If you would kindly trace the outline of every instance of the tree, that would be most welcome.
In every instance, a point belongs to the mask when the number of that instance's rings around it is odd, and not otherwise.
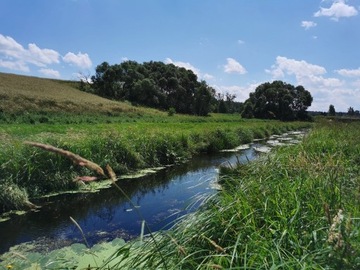
[[[210,111],[210,103],[212,95],[211,91],[210,90],[205,81],[202,81],[200,85],[196,90],[194,101],[194,104],[195,114],[201,116],[207,116]]]
[[[353,107],[349,107],[348,109],[348,113],[347,114],[351,116],[355,115],[355,109],[354,111]]]
[[[335,116],[336,114],[335,108],[334,105],[331,104],[329,107],[329,108],[328,112],[329,116]]]
[[[96,67],[96,73],[92,78],[92,92],[98,95],[108,98],[118,100],[127,100],[133,103],[165,110],[173,108],[179,113],[205,115],[212,111],[215,106],[214,103],[216,93],[214,89],[207,85],[205,81],[199,82],[197,76],[193,71],[180,67],[174,65],[151,61],[140,64],[134,61],[126,61],[119,64],[111,65],[105,61]]]
[[[274,81],[271,83],[267,82],[260,85],[255,89],[255,92],[250,93],[249,99],[246,100],[242,113],[242,117],[247,118],[255,117],[256,118],[287,120],[306,120],[308,116],[306,110],[311,104],[313,99],[309,91],[305,90],[303,86],[294,87],[293,85],[280,81]]]

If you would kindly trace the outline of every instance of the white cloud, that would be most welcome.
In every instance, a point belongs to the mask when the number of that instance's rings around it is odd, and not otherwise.
[[[39,72],[45,75],[50,77],[59,78],[61,77],[59,72],[53,69],[52,69],[43,68],[39,70]]]
[[[315,17],[319,17],[324,16],[329,17],[333,20],[337,21],[342,17],[348,17],[355,16],[359,13],[355,7],[347,5],[344,0],[334,0],[332,4],[329,8],[326,8],[320,7],[320,10],[315,13],[314,14]]]
[[[12,70],[20,71],[25,72],[29,72],[30,70],[29,68],[24,62],[20,61],[11,61],[1,60],[0,58],[0,67],[1,67]]]
[[[41,49],[35,44],[29,44],[27,53],[29,56],[28,62],[32,63],[38,66],[44,66],[48,64],[59,63],[59,53],[54,50],[48,49]]]
[[[227,58],[227,63],[224,67],[224,72],[229,73],[234,73],[243,74],[247,73],[246,69],[238,62],[235,59],[231,58]]]
[[[25,50],[23,47],[23,46],[18,43],[12,38],[8,36],[4,36],[0,34],[0,53],[8,57],[20,58],[21,55],[24,54]]]
[[[307,77],[314,75],[321,75],[326,73],[326,69],[323,67],[316,65],[310,64],[303,60],[299,61],[294,59],[285,58],[287,57],[278,56],[276,59],[276,64],[272,66],[272,70],[267,70],[265,71],[271,74],[272,74],[275,79],[284,77],[286,73],[287,74],[290,75],[294,75],[298,78]]]
[[[12,38],[8,36],[4,36],[0,34],[0,60],[2,60],[2,66],[13,70],[26,71],[28,72],[30,70],[27,64],[33,64],[40,67],[44,67],[49,64],[59,63],[59,53],[53,50],[49,49],[43,49],[39,48],[36,44],[30,43],[27,50],[22,45],[18,43]]]
[[[211,75],[206,73],[206,74],[203,75],[203,78],[206,80],[213,80],[214,78],[215,77]]]
[[[360,68],[356,69],[344,69],[336,70],[334,71],[340,75],[347,77],[360,77]]]
[[[360,69],[343,69],[337,70],[334,72],[343,76],[349,77],[347,80],[334,77],[326,77],[327,73],[325,68],[321,66],[312,64],[302,60],[289,59],[285,57],[278,56],[275,63],[270,70],[266,70],[266,72],[272,75],[274,80],[279,79],[291,82],[295,76],[295,85],[303,85],[305,89],[309,90],[314,99],[313,103],[310,110],[321,111],[327,111],[330,104],[334,104],[337,111],[347,111],[347,108],[351,106],[357,109],[358,104],[360,104],[360,84],[358,79],[360,76]],[[352,76],[353,77],[358,80],[351,81]]]
[[[63,57],[63,61],[67,63],[73,64],[83,69],[86,69],[91,67],[92,65],[91,59],[87,53],[84,54],[80,52],[77,54],[71,53],[73,52],[69,52]]]
[[[239,42],[237,43],[241,45],[246,43],[245,42],[245,41],[239,39],[237,42]]]
[[[241,102],[243,102],[249,98],[249,95],[250,93],[255,91],[256,87],[260,85],[260,83],[252,83],[254,84],[249,84],[245,86],[236,86],[238,85],[226,86],[212,85],[212,86],[217,92],[225,95],[227,93],[232,94],[236,96],[235,100]]]
[[[311,21],[302,21],[301,24],[301,26],[305,28],[307,30],[313,27],[317,26],[317,24],[315,22]]]
[[[198,69],[189,63],[188,62],[174,61],[171,59],[170,58],[166,58],[165,61],[166,64],[173,64],[179,67],[182,67],[186,69],[191,70],[192,70],[199,78],[201,74],[199,69]]]

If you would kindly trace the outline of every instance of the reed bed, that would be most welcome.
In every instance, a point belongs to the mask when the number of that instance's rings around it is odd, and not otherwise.
[[[282,147],[273,153],[248,164],[240,164],[235,168],[222,168],[221,177],[222,191],[207,199],[200,210],[183,218],[169,231],[157,234],[157,238],[149,238],[141,245],[136,241],[123,246],[99,268],[109,269],[360,269],[360,150],[360,127],[359,123],[343,124],[335,122],[318,124],[298,146]]]

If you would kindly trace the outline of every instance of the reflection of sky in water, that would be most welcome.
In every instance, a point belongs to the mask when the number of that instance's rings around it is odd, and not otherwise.
[[[246,162],[246,157],[231,153],[222,153],[217,155],[197,157],[193,159],[187,164],[176,166],[164,171],[138,179],[133,179],[118,183],[131,198],[131,203],[124,198],[119,190],[114,189],[104,190],[98,193],[54,197],[37,212],[14,218],[10,222],[0,223],[0,232],[7,231],[12,225],[13,234],[3,237],[0,246],[0,252],[15,244],[38,239],[49,239],[49,241],[41,241],[42,246],[46,245],[59,247],[54,243],[59,242],[66,244],[73,242],[83,242],[83,238],[78,228],[70,220],[70,216],[75,219],[82,229],[90,246],[100,241],[109,241],[116,237],[131,238],[140,234],[142,220],[145,219],[152,232],[171,227],[173,221],[190,211],[194,211],[201,203],[205,196],[217,192],[213,187],[218,175],[218,165],[225,163],[234,164],[239,161]],[[245,150],[244,155],[253,156],[252,150]],[[137,190],[130,189],[136,184]]]
[[[59,242],[65,245],[75,242],[84,242],[81,233],[74,223],[70,221],[70,216],[76,220],[82,229],[90,246],[100,241],[108,241],[118,237],[129,239],[140,234],[142,220],[145,219],[152,232],[171,226],[173,221],[190,211],[196,210],[206,196],[214,194],[220,165],[227,166],[235,166],[238,162],[244,163],[255,158],[256,154],[252,148],[236,153],[221,153],[209,156],[208,155],[196,157],[186,164],[175,166],[166,170],[139,179],[121,180],[117,182],[120,187],[131,199],[131,203],[127,201],[120,191],[114,188],[107,189],[97,193],[57,196],[41,202],[43,206],[39,212],[34,212],[14,218],[9,221],[0,223],[0,253],[12,246],[23,242],[42,239],[41,244],[44,248],[49,247],[59,247]]]

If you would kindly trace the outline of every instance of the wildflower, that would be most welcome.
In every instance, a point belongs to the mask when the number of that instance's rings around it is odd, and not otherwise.
[[[14,267],[10,264],[9,264],[5,267],[8,269],[12,269]]]

